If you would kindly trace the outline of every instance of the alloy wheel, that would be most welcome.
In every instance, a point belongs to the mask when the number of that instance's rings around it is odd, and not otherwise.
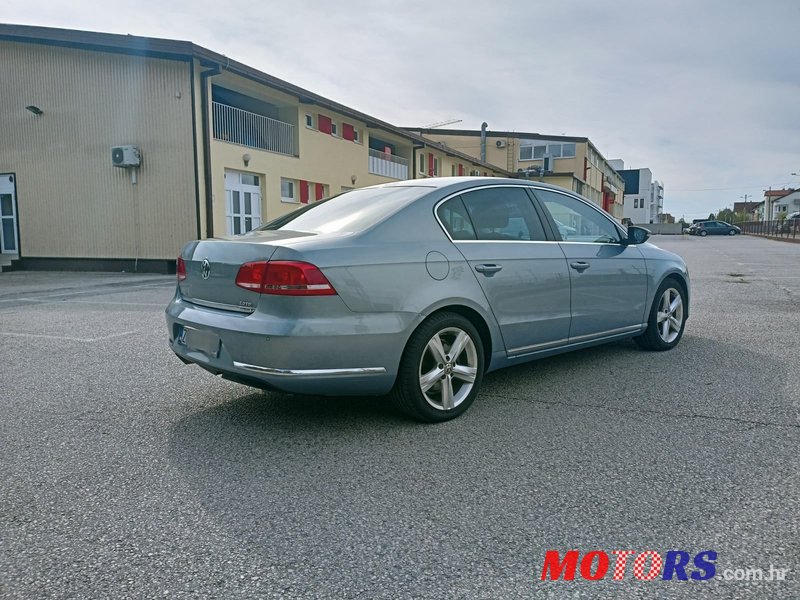
[[[679,336],[683,322],[684,316],[682,297],[679,291],[674,288],[668,288],[663,294],[659,302],[657,321],[657,328],[659,336],[664,342],[670,344]]]
[[[475,383],[478,367],[478,354],[473,340],[467,332],[457,327],[447,327],[436,333],[427,343],[421,357],[419,367],[419,383],[422,394],[429,405],[438,410],[447,411],[459,406],[468,396]]]

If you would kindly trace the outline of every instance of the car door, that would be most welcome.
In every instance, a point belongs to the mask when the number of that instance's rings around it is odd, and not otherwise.
[[[571,312],[570,343],[616,335],[640,329],[645,321],[647,309],[647,269],[642,253],[636,246],[622,243],[622,233],[609,216],[586,201],[568,194],[548,189],[536,188],[534,194],[550,217],[575,229],[576,233],[564,235],[563,230],[558,233],[562,239],[559,244],[568,262],[571,285]],[[552,224],[553,231],[560,230]]]
[[[489,186],[463,192],[438,206],[437,215],[456,246],[468,262],[484,293],[499,325],[508,355],[515,356],[547,349],[567,342],[570,320],[570,277],[564,256],[555,239],[548,239],[540,216],[524,186]]]

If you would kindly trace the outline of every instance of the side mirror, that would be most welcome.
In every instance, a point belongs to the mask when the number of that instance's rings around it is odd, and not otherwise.
[[[632,245],[641,244],[647,241],[652,233],[648,229],[632,225],[627,228],[628,236],[625,242],[628,245]]]

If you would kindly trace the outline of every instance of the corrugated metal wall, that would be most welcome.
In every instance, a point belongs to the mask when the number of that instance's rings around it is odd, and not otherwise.
[[[184,62],[32,44],[0,42],[0,172],[16,172],[21,253],[28,257],[141,258],[173,259],[183,243],[196,237],[196,188],[193,153],[190,67]],[[110,147],[125,144],[139,145],[143,158],[136,185],[132,184],[129,170],[112,167]],[[34,104],[45,112],[37,117],[24,108]]]

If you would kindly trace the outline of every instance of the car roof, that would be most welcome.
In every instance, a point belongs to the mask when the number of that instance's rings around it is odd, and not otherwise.
[[[533,180],[518,178],[506,178],[482,176],[472,176],[470,177],[460,176],[451,177],[433,177],[429,178],[408,180],[375,185],[370,187],[423,187],[443,190],[451,188],[458,189],[467,188],[477,184],[490,185],[488,184],[501,185],[522,185],[533,186],[560,191],[566,191],[574,193],[562,187]]]

